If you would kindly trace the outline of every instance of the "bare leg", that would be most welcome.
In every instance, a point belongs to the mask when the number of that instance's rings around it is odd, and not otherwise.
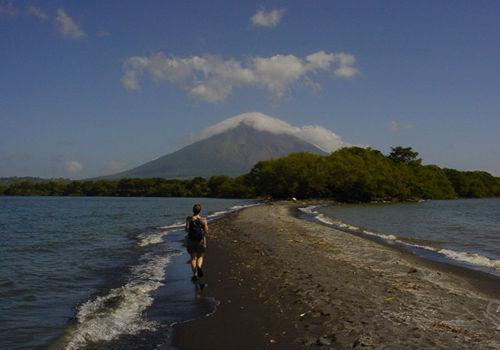
[[[203,264],[203,255],[204,257],[203,253],[199,253],[201,254],[197,254],[197,262],[196,266],[201,269]]]
[[[196,276],[197,268],[197,255],[196,253],[192,253],[191,256],[191,267],[193,275],[194,276]]]

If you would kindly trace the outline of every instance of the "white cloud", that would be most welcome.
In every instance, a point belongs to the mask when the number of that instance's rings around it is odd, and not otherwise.
[[[259,26],[270,27],[274,27],[278,25],[285,11],[283,8],[279,9],[274,9],[267,12],[264,8],[260,8],[251,18],[252,23]]]
[[[316,146],[326,152],[331,152],[340,148],[351,146],[351,144],[344,142],[340,136],[323,127],[315,125],[310,125],[299,127],[293,126],[279,119],[273,118],[262,113],[254,112],[248,112],[230,118],[203,130],[198,134],[192,134],[186,140],[186,144],[189,144],[206,139],[210,137],[224,132],[236,127],[241,124],[245,124],[254,128],[260,131],[265,131],[276,134],[286,134],[295,136]]]
[[[348,78],[350,78],[358,74],[360,72],[355,68],[350,66],[342,65],[334,71],[334,74],[339,77]]]
[[[122,84],[126,89],[131,90],[136,90],[140,89],[140,85],[138,81],[137,72],[133,70],[126,70],[124,75],[122,76],[121,81]]]
[[[268,58],[256,57],[251,60],[251,64],[256,83],[267,88],[271,93],[277,97],[282,97],[286,90],[294,83],[300,80],[307,71],[307,67],[301,59],[293,55],[276,55]]]
[[[28,13],[40,19],[44,20],[48,20],[49,18],[49,16],[42,10],[33,6],[30,6],[28,9]]]
[[[64,162],[64,170],[69,173],[77,173],[82,171],[83,170],[83,166],[77,161],[73,160],[69,161]]]
[[[314,71],[317,69],[328,70],[332,64],[336,63],[339,67],[334,70],[334,75],[338,77],[349,78],[354,76],[359,73],[359,70],[353,67],[356,58],[352,55],[344,53],[340,53],[336,54],[332,53],[329,54],[323,51],[318,52],[307,56],[306,59],[309,63],[309,68]]]
[[[392,131],[409,130],[413,129],[415,127],[413,124],[404,122],[392,121],[390,122],[389,123],[389,127]]]
[[[324,51],[323,50],[307,56],[306,55],[306,59],[311,69],[328,69],[330,66],[335,60],[336,55],[334,54],[328,54]]]
[[[224,84],[213,81],[215,82],[200,83],[190,90],[189,95],[195,99],[210,103],[214,103],[225,100],[227,96],[232,92],[232,86]]]
[[[56,21],[56,25],[59,31],[63,36],[68,37],[74,39],[78,39],[86,36],[86,33],[75,23],[71,17],[69,17],[65,11],[61,9],[58,9],[58,14],[55,20]]]
[[[327,152],[331,152],[342,147],[348,147],[352,145],[341,140],[341,136],[336,134],[329,130],[320,126],[312,125],[310,126],[304,126],[298,129],[296,135],[303,140],[315,145],[319,148]]]
[[[234,59],[225,60],[217,56],[211,55],[184,57],[167,57],[161,52],[148,57],[137,56],[129,57],[123,65],[124,74],[121,79],[122,85],[129,90],[136,90],[140,88],[140,78],[146,74],[156,82],[165,81],[176,84],[187,91],[189,96],[197,100],[211,103],[223,101],[233,92],[234,88],[253,87],[263,88],[270,92],[272,98],[279,99],[296,85],[302,83],[315,89],[319,88],[319,83],[312,81],[312,76],[322,72],[331,73],[335,76],[343,78],[353,78],[359,71],[352,66],[355,62],[355,57],[345,53],[328,53],[320,51],[307,56],[303,59],[293,55],[276,55],[269,57],[250,57],[244,62]]]

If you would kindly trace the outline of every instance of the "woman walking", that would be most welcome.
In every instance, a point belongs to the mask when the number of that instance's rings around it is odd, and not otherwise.
[[[190,261],[193,275],[191,280],[195,281],[204,276],[202,269],[204,253],[206,249],[206,234],[208,234],[208,227],[207,220],[200,216],[201,210],[201,205],[196,203],[193,207],[193,215],[186,218],[185,231],[188,232],[187,239],[187,250],[191,257]]]

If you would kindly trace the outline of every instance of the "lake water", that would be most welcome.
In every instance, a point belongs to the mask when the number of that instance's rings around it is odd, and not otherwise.
[[[204,209],[202,214],[211,220],[243,206],[252,205],[255,201],[243,200],[177,198],[113,198],[91,197],[0,197],[0,348],[12,350],[29,349],[140,349],[169,348],[168,341],[173,323],[203,316],[214,311],[217,302],[207,297],[189,281],[191,274],[182,240],[184,236],[183,223],[194,203],[199,202]]]
[[[390,244],[398,244],[402,247],[425,258],[451,263],[486,272],[500,277],[500,198],[492,199],[476,199],[429,201],[414,203],[384,204],[362,204],[352,205],[346,204],[319,206],[312,206],[301,210],[309,217],[343,230],[367,237],[383,241]]]
[[[195,202],[200,202],[204,208],[203,215],[212,220],[236,209],[256,203],[250,200],[170,198],[18,197],[0,197],[0,348],[12,350],[29,349],[106,349],[172,349],[169,340],[174,323],[205,316],[215,310],[217,301],[205,296],[201,289],[191,283],[188,257],[183,246],[183,223]],[[360,235],[399,245],[426,258],[449,262],[500,276],[500,199],[429,201],[416,203],[312,206],[302,209],[305,217]]]

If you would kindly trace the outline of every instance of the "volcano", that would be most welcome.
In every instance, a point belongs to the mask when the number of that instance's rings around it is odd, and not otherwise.
[[[151,178],[155,177],[188,179],[200,176],[206,178],[216,175],[226,175],[233,177],[248,173],[255,164],[260,161],[279,158],[295,152],[306,152],[323,155],[328,154],[323,150],[286,130],[296,130],[286,123],[278,119],[272,118],[260,113],[246,113],[227,120],[205,130],[204,138],[177,151],[158,158],[132,169],[108,176],[101,177],[107,179],[134,178]]]

